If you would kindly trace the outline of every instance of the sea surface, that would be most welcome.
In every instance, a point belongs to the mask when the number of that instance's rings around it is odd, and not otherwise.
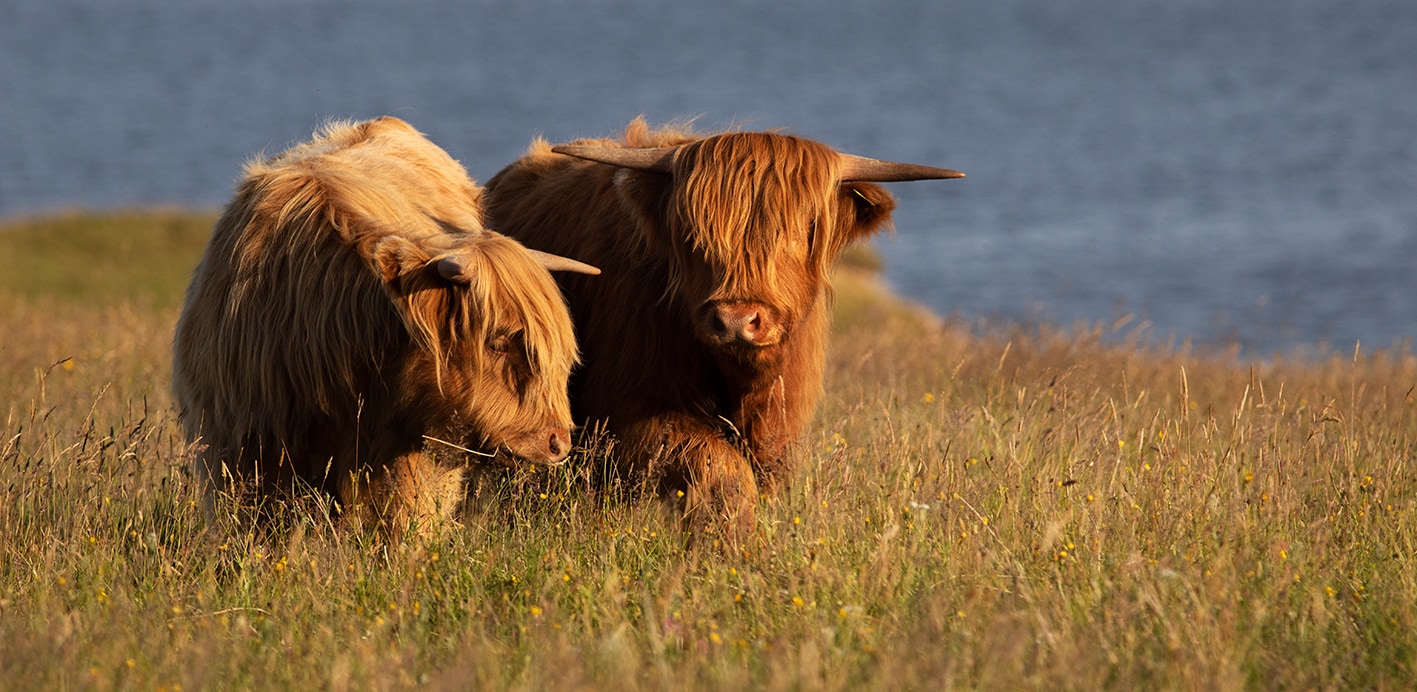
[[[1240,346],[1247,355],[1407,347],[1417,330],[1417,6],[1412,0],[939,0],[734,0],[701,4],[630,0],[8,0],[0,5],[0,217],[157,204],[217,208],[227,198],[244,161],[307,137],[322,121],[392,114],[414,123],[485,181],[539,136],[555,140],[614,134],[639,113],[657,121],[696,117],[700,127],[782,128],[853,153],[961,169],[968,179],[897,184],[897,233],[877,241],[892,286],[943,314],[985,320],[1112,326],[1128,319],[1127,334],[1161,343]]]

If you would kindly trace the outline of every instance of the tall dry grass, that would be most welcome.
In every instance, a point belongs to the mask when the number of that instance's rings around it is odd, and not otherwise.
[[[674,516],[654,502],[626,502],[589,493],[570,468],[516,479],[488,473],[463,521],[425,544],[385,547],[373,536],[332,526],[316,500],[279,507],[272,532],[204,520],[183,471],[189,455],[173,416],[166,386],[177,300],[125,290],[35,294],[0,285],[0,661],[5,686],[185,689],[244,687],[625,688],[1124,688],[1409,688],[1417,661],[1417,480],[1412,471],[1417,362],[1409,353],[1336,353],[1321,359],[1241,362],[1231,353],[1153,347],[1114,329],[980,328],[934,318],[897,301],[859,271],[842,274],[826,401],[800,451],[802,468],[785,491],[762,505],[759,541],[743,552],[685,548]],[[93,255],[72,266],[30,226],[0,233],[0,255],[20,236],[59,273],[94,271]],[[199,241],[167,241],[154,245],[194,263]],[[145,264],[140,273],[176,273],[179,286],[190,268]]]

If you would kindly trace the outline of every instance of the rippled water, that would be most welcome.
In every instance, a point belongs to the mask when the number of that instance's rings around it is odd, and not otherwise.
[[[789,0],[707,3],[524,1],[10,0],[0,14],[0,215],[148,204],[218,206],[247,158],[304,137],[323,119],[399,115],[424,130],[484,181],[540,134],[553,140],[612,133],[638,113],[656,120],[700,116],[700,124],[785,128],[855,153],[959,168],[967,180],[899,184],[898,235],[878,243],[895,287],[945,314],[1103,324],[1136,313],[1154,338],[1239,343],[1252,351],[1393,346],[1417,334],[1417,88],[1417,4],[1406,0],[1099,0],[1082,4],[1034,0],[861,2]]]

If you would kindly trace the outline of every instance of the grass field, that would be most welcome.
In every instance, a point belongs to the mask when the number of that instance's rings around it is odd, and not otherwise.
[[[982,327],[939,320],[890,297],[859,267],[842,271],[825,404],[800,449],[801,469],[785,492],[763,502],[757,539],[744,552],[685,548],[674,517],[655,502],[625,503],[588,493],[569,468],[516,478],[487,475],[461,522],[425,544],[384,548],[374,536],[333,528],[316,502],[284,508],[278,534],[243,533],[206,524],[182,470],[189,458],[167,395],[171,334],[185,284],[213,217],[175,211],[14,221],[0,231],[0,687],[19,689],[393,688],[1140,689],[1409,689],[1417,675],[1417,359],[1406,353],[1350,351],[1319,360],[1242,362],[1233,355],[1145,345],[1118,328]]]

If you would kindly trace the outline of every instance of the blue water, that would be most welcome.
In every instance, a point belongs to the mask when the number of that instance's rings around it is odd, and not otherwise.
[[[0,216],[156,204],[215,207],[226,199],[245,159],[307,137],[321,120],[394,114],[419,126],[484,181],[540,134],[554,140],[613,133],[638,113],[660,120],[698,116],[701,125],[784,128],[859,154],[958,168],[966,180],[898,184],[897,235],[877,242],[893,286],[942,313],[1009,320],[1104,324],[1135,314],[1149,339],[1241,344],[1250,353],[1401,346],[1417,333],[1417,4],[1408,0],[954,0],[776,0],[681,4],[639,0],[394,1],[274,0],[10,0],[0,5]]]

